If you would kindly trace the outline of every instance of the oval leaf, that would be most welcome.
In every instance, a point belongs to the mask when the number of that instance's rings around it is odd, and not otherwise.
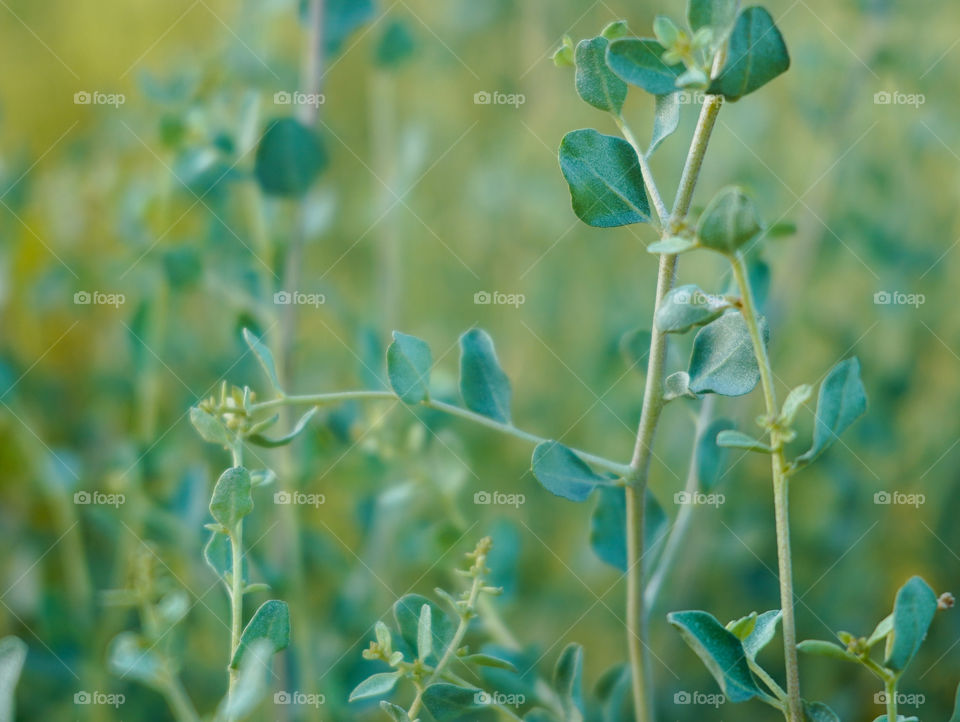
[[[604,562],[622,571],[627,571],[626,537],[626,496],[623,487],[600,487],[598,502],[591,517],[590,534],[590,544],[595,554]],[[649,489],[645,490],[644,527],[645,549],[651,549],[662,537],[667,518],[662,507]]]
[[[363,699],[382,696],[390,693],[396,685],[402,673],[398,671],[394,672],[380,673],[372,675],[357,685],[350,694],[348,701],[352,702]]]
[[[747,325],[739,311],[725,314],[700,330],[695,337],[689,370],[691,391],[698,394],[713,393],[729,396],[740,396],[750,392],[757,385],[760,375]],[[761,320],[762,329],[766,338],[766,324]]]
[[[742,246],[760,233],[763,229],[752,201],[742,189],[735,187],[729,187],[721,190],[710,202],[698,221],[697,234],[700,244],[705,247],[729,255],[733,254]]]
[[[867,405],[866,393],[861,380],[859,359],[854,357],[838,363],[829,373],[822,383],[819,391],[812,447],[796,460],[801,464],[810,463],[835,442],[839,435],[865,413]]]
[[[252,485],[249,471],[243,467],[232,467],[223,472],[215,486],[209,507],[211,513],[215,520],[229,530],[233,530],[239,521],[253,510],[253,502],[251,492]]]
[[[327,164],[326,152],[317,135],[309,128],[294,118],[282,118],[272,122],[263,136],[257,148],[255,160],[255,177],[266,194],[280,196],[296,197],[304,195],[315,179]]]
[[[547,441],[539,444],[533,452],[532,463],[533,474],[542,485],[553,494],[577,502],[583,502],[597,486],[609,482],[606,478],[596,473],[569,448],[555,441]]]
[[[714,44],[722,40],[732,27],[735,20],[739,0],[689,0],[687,12],[688,21],[691,29],[695,32],[703,28],[708,28],[713,31],[714,39]]]
[[[935,593],[922,578],[914,576],[897,593],[893,615],[893,636],[892,645],[884,663],[884,667],[901,673],[914,657],[926,635],[937,609],[937,598]]]
[[[622,38],[611,42],[607,50],[607,63],[614,73],[628,83],[635,85],[654,95],[664,95],[677,91],[676,82],[686,69],[683,63],[669,65],[661,59],[666,49],[654,39],[640,38]]]
[[[760,453],[772,454],[772,448],[768,445],[748,435],[733,429],[720,432],[715,439],[718,446],[728,448],[737,448]]]
[[[639,162],[635,152],[628,142],[619,138],[601,134],[591,128],[568,132],[561,142],[559,157],[561,169],[570,189],[573,211],[582,221],[593,227],[613,227],[650,221],[650,210]]]
[[[461,718],[467,713],[485,706],[489,698],[487,694],[481,690],[474,688],[467,688],[445,683],[437,683],[427,687],[422,696],[423,703],[437,722],[448,722],[455,719]]]
[[[256,357],[261,366],[264,370],[271,384],[276,391],[282,392],[276,368],[276,365],[271,351],[250,329],[244,328],[242,332],[244,340]]]
[[[583,706],[582,683],[583,655],[583,648],[580,644],[571,643],[562,651],[555,668],[554,675],[554,687],[558,693],[565,711],[567,720],[582,720]]]
[[[269,600],[259,607],[243,631],[237,648],[230,664],[231,668],[237,668],[247,648],[257,640],[268,640],[274,653],[286,648],[289,644],[290,636],[290,621],[289,608],[286,602],[278,600]]]
[[[856,663],[860,663],[859,659],[845,648],[833,642],[822,640],[804,640],[797,645],[797,649],[801,652],[808,654],[836,659]]]
[[[511,417],[510,407],[512,394],[509,380],[500,366],[491,337],[483,329],[473,328],[460,337],[461,356],[460,361],[460,391],[467,408],[477,413],[503,423],[510,423]]]
[[[745,8],[738,16],[730,36],[727,60],[720,74],[711,84],[709,92],[713,94],[722,94],[729,100],[735,100],[758,89],[788,69],[790,65],[790,59],[784,40],[768,10],[758,6]]]
[[[413,336],[393,331],[393,341],[387,351],[387,368],[390,385],[401,400],[408,404],[415,404],[426,400],[429,394],[428,390],[432,363],[432,353],[427,343]]]
[[[609,42],[607,38],[601,36],[583,40],[576,46],[575,57],[576,68],[575,81],[577,92],[583,100],[597,109],[616,114],[620,113],[627,94],[627,85],[611,71],[606,62],[606,52]]]
[[[722,296],[704,293],[695,283],[673,288],[663,299],[655,315],[655,326],[664,333],[683,333],[696,326],[703,325],[717,318],[729,306],[729,302]]]
[[[840,718],[824,703],[816,702],[811,703],[803,700],[803,711],[806,722],[840,722]]]
[[[650,157],[664,140],[675,132],[679,126],[680,116],[680,105],[678,93],[668,93],[661,95],[657,95],[655,101],[655,114],[651,141],[646,156]]]
[[[776,633],[776,629],[782,618],[782,611],[778,609],[765,612],[757,616],[753,629],[743,642],[744,651],[750,659],[755,659],[756,655],[772,640]]]
[[[203,439],[210,443],[215,443],[224,446],[230,446],[235,442],[232,434],[223,423],[221,419],[197,407],[190,408],[190,419],[192,424]]]

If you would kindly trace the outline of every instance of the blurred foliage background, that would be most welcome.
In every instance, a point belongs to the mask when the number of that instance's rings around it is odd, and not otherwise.
[[[622,334],[649,323],[655,280],[650,228],[597,231],[576,222],[555,157],[561,135],[577,126],[616,132],[607,118],[577,100],[571,76],[548,60],[563,33],[584,38],[621,16],[643,35],[657,12],[682,17],[682,3],[567,0],[401,0],[376,7],[372,21],[329,27],[318,128],[330,161],[304,205],[260,197],[251,178],[251,145],[269,119],[297,110],[273,103],[274,93],[299,88],[305,32],[294,0],[180,0],[146,3],[7,0],[0,9],[0,319],[0,534],[0,632],[24,638],[30,649],[17,697],[20,719],[170,719],[157,693],[111,674],[106,661],[110,638],[139,624],[135,612],[105,604],[104,590],[121,588],[150,565],[160,587],[187,591],[190,612],[167,640],[182,662],[186,689],[202,712],[211,712],[224,690],[228,604],[201,556],[210,486],[229,459],[197,438],[185,412],[224,379],[258,388],[264,384],[239,335],[246,324],[287,346],[293,389],[302,393],[382,384],[382,354],[393,327],[430,341],[442,382],[455,389],[457,335],[476,323],[491,332],[514,387],[515,417],[521,427],[620,460],[630,454],[644,379],[619,353]],[[956,311],[960,131],[956,125],[959,5],[943,2],[773,0],[768,5],[792,50],[792,70],[758,94],[724,108],[704,167],[697,204],[731,181],[751,187],[768,219],[796,222],[796,235],[769,242],[771,350],[781,391],[819,378],[840,357],[858,354],[871,401],[868,415],[825,460],[793,482],[793,535],[800,638],[828,638],[838,628],[865,635],[891,609],[894,591],[915,572],[939,591],[959,592],[960,318]],[[290,453],[260,452],[288,487],[325,495],[325,504],[278,512],[265,491],[250,522],[251,567],[293,606],[294,643],[278,662],[285,687],[326,695],[321,710],[272,707],[269,714],[352,721],[380,714],[344,701],[369,667],[360,657],[373,624],[404,591],[432,592],[483,534],[494,534],[500,583],[499,614],[546,670],[569,640],[586,644],[586,681],[623,659],[623,581],[588,548],[589,509],[544,493],[528,471],[528,446],[428,414],[429,432],[404,408],[348,406],[327,411]],[[761,705],[717,710],[672,704],[678,690],[716,691],[714,682],[663,618],[672,609],[705,608],[724,620],[778,606],[772,503],[765,459],[737,457],[723,484],[726,504],[700,511],[650,622],[662,719],[777,718]],[[901,690],[926,696],[920,719],[947,719],[960,673],[960,616],[941,614]],[[829,702],[844,720],[872,720],[875,683],[851,666],[801,659],[805,694]],[[670,516],[686,471],[695,403],[669,407],[658,439],[652,484]],[[284,260],[304,227],[298,291],[325,294],[324,305],[298,307],[290,339],[257,315],[256,303],[284,287]],[[662,189],[674,188],[697,110],[686,106],[682,126],[653,159]],[[726,285],[721,261],[698,257],[682,259],[680,280],[718,291]],[[718,411],[748,429],[761,406],[755,395],[718,401]],[[124,693],[123,708],[73,705],[78,689]],[[519,508],[473,504],[480,490],[525,494]],[[125,494],[119,508],[73,503],[82,490]],[[653,104],[632,96],[626,109],[635,128],[649,128]],[[75,92],[124,93],[122,106],[75,104]],[[875,504],[879,491],[924,494],[920,507]],[[923,305],[876,305],[875,292],[922,293]],[[924,94],[920,106],[874,104],[879,91]],[[521,306],[474,304],[480,291],[524,294]],[[520,106],[474,104],[479,91],[523,94]],[[75,304],[74,293],[123,293],[119,306]],[[690,348],[687,336],[675,344],[678,369]],[[364,4],[343,1],[343,18]]]

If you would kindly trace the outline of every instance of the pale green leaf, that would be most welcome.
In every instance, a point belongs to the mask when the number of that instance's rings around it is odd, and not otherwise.
[[[433,363],[431,351],[427,343],[413,336],[393,331],[393,341],[387,351],[387,368],[390,385],[403,402],[410,404],[415,404],[426,400],[429,396],[430,371]]]
[[[504,423],[509,423],[511,419],[510,407],[512,394],[509,380],[500,365],[491,336],[481,329],[475,328],[464,333],[460,338],[460,391],[467,408],[479,414]]]

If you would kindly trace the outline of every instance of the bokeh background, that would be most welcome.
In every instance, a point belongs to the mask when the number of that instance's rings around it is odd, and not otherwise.
[[[522,428],[618,459],[629,457],[644,379],[620,353],[622,334],[649,324],[657,260],[643,250],[654,234],[644,226],[595,231],[576,221],[555,157],[563,133],[582,126],[615,133],[610,119],[577,100],[571,76],[548,59],[564,33],[586,38],[621,16],[643,35],[657,12],[682,18],[682,3],[569,0],[397,0],[366,10],[364,2],[331,1],[318,125],[329,163],[303,204],[262,197],[252,179],[252,144],[270,119],[303,109],[275,104],[274,93],[300,88],[307,33],[295,0],[176,0],[148,3],[5,0],[0,6],[0,374],[0,632],[21,637],[30,648],[17,695],[17,720],[172,719],[158,693],[110,673],[106,649],[116,633],[141,629],[138,614],[104,592],[130,586],[186,593],[190,612],[164,640],[198,709],[209,715],[224,692],[228,602],[202,558],[209,491],[228,458],[196,437],[186,411],[225,380],[267,391],[239,330],[250,325],[284,350],[293,391],[380,386],[388,331],[397,327],[431,342],[439,385],[454,390],[458,334],[475,324],[491,332],[514,389],[514,416]],[[771,0],[769,6],[791,49],[793,68],[757,94],[723,108],[694,205],[731,181],[749,186],[768,219],[796,223],[797,234],[767,243],[771,351],[781,394],[855,353],[862,361],[870,411],[822,461],[794,480],[792,496],[799,636],[830,639],[831,629],[866,634],[890,610],[896,588],[919,573],[939,592],[960,589],[959,475],[960,323],[957,307],[960,134],[957,123],[960,6],[947,2]],[[359,657],[374,623],[403,592],[457,587],[451,571],[481,535],[494,534],[500,617],[546,673],[568,641],[585,643],[587,687],[625,657],[623,580],[588,547],[590,508],[548,495],[529,474],[529,446],[431,415],[428,430],[404,408],[348,406],[327,411],[289,452],[257,452],[287,487],[326,496],[321,507],[279,508],[265,490],[249,523],[253,574],[293,607],[294,645],[278,658],[279,688],[324,694],[320,710],[266,705],[262,719],[374,719],[378,710],[344,703],[350,689],[372,668]],[[705,608],[725,620],[778,605],[771,495],[765,459],[735,457],[723,483],[724,505],[699,510],[650,622],[661,719],[777,719],[763,705],[713,708],[673,704],[676,692],[716,692],[714,681],[663,618],[672,609]],[[900,689],[923,697],[921,720],[947,720],[960,674],[960,615],[942,613]],[[882,713],[872,678],[838,662],[802,659],[804,693],[829,703],[844,720],[871,720]],[[669,406],[658,439],[652,486],[671,518],[687,467],[695,402]],[[692,105],[653,161],[662,189],[674,189],[697,110]],[[719,261],[708,256],[682,258],[680,279],[719,291],[729,282]],[[323,305],[280,309],[269,301],[294,270],[297,290],[325,295]],[[716,411],[749,430],[761,406],[756,396],[718,400]],[[652,103],[633,90],[626,112],[639,133],[648,133]],[[123,707],[73,704],[78,690],[125,694]],[[476,491],[521,493],[519,507],[474,504]],[[121,506],[74,504],[77,491],[124,494]],[[481,291],[524,295],[520,306],[475,304]],[[123,105],[77,104],[77,92],[124,94]],[[517,106],[475,104],[481,91],[523,95]],[[877,504],[877,492],[923,494],[923,504]],[[124,294],[116,305],[74,303],[77,292]],[[916,294],[917,304],[876,303],[880,292]],[[874,102],[883,91],[919,95],[914,104]],[[690,337],[674,342],[673,370],[684,367]],[[776,643],[764,657],[780,677]]]

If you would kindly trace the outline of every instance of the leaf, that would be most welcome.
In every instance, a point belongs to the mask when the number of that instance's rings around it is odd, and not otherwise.
[[[21,674],[28,650],[27,644],[15,636],[8,636],[0,639],[0,719],[4,722],[12,722],[15,717],[15,690]]]
[[[727,60],[720,74],[710,85],[709,94],[722,94],[727,100],[735,100],[756,90],[787,70],[790,65],[790,59],[784,40],[768,10],[754,5],[741,11],[734,25],[729,42]]]
[[[676,131],[679,126],[680,116],[680,106],[678,93],[673,92],[655,96],[655,111],[652,135],[651,141],[646,154],[648,158],[652,155],[662,142]]]
[[[818,702],[809,702],[802,700],[805,722],[840,722],[840,719],[826,704]]]
[[[454,637],[455,629],[451,619],[441,607],[425,597],[415,594],[409,594],[400,598],[393,606],[393,612],[401,638],[410,650],[416,650],[418,646],[421,614],[424,606],[429,606],[431,610],[431,632],[432,638],[430,659],[437,659],[442,655]]]
[[[856,663],[860,663],[859,659],[845,648],[833,642],[822,640],[804,640],[797,645],[797,649],[801,652],[812,655],[831,658]]]
[[[111,641],[108,651],[108,663],[113,673],[122,678],[134,679],[155,688],[163,682],[165,670],[165,665],[154,649],[132,632],[122,632]]]
[[[190,408],[190,419],[192,424],[203,439],[208,442],[217,444],[228,447],[234,443],[234,439],[233,435],[227,428],[219,418],[197,407]]]
[[[809,399],[812,395],[813,391],[813,387],[809,384],[803,384],[791,390],[783,404],[780,416],[781,423],[786,426],[790,426],[793,422],[799,410]]]
[[[460,338],[461,355],[460,360],[460,391],[467,408],[477,413],[503,423],[510,423],[511,388],[509,380],[500,366],[491,337],[483,329],[473,328],[463,334]]]
[[[430,604],[425,604],[421,607],[418,625],[417,638],[417,651],[418,659],[425,660],[432,652],[432,643],[433,639],[432,624],[432,614]]]
[[[739,248],[759,234],[763,229],[752,201],[742,189],[732,186],[723,189],[717,193],[700,216],[697,227],[697,236],[701,245],[712,250],[729,255],[734,254]]]
[[[416,337],[394,330],[393,341],[387,351],[387,370],[391,387],[404,403],[415,404],[427,400],[429,393],[430,372],[433,362],[431,351],[427,343]]]
[[[958,685],[957,691],[955,697],[955,701],[953,713],[949,721],[947,722],[960,722],[960,685]]]
[[[388,694],[393,690],[402,674],[400,671],[380,673],[372,675],[358,684],[349,695],[348,702],[352,702],[363,699],[382,696]]]
[[[258,434],[251,434],[247,436],[247,440],[256,445],[268,448],[274,448],[284,446],[290,443],[302,433],[319,409],[316,407],[312,407],[300,418],[292,429],[284,436],[277,438],[271,438]]]
[[[663,299],[655,315],[655,327],[665,333],[684,333],[695,326],[704,325],[717,318],[730,305],[723,296],[707,294],[694,284],[689,284],[671,289]]]
[[[446,683],[436,683],[427,687],[423,694],[422,700],[424,705],[437,722],[446,722],[460,718],[468,712],[481,708],[488,702],[489,696],[481,690],[474,688],[468,688]]]
[[[315,132],[294,118],[282,118],[271,121],[256,150],[254,174],[264,193],[270,195],[286,197],[302,197],[328,163],[326,151]]]
[[[222,579],[226,582],[228,576],[233,574],[232,561],[231,542],[227,535],[215,532],[211,536],[204,548],[204,558],[208,566]],[[241,582],[247,579],[247,564],[245,555],[242,559]]]
[[[685,641],[695,652],[715,678],[728,701],[733,702],[744,702],[762,694],[755,681],[749,668],[745,651],[741,642],[737,637],[727,630],[711,614],[701,611],[683,611],[668,614],[668,621],[679,630]]]
[[[623,38],[612,41],[607,50],[607,63],[614,73],[626,82],[637,86],[654,95],[663,95],[675,92],[677,88],[676,81],[686,70],[682,62],[669,65],[662,60],[665,49],[657,40],[646,38]]]
[[[626,496],[624,488],[605,486],[600,488],[597,504],[591,517],[590,534],[590,545],[596,555],[604,562],[622,571],[627,571],[626,535]],[[648,487],[645,493],[644,518],[644,543],[646,549],[651,549],[660,539],[667,520],[664,510]]]
[[[631,688],[631,677],[629,665],[624,664],[618,664],[606,671],[598,681],[595,687],[595,694],[602,707],[602,716],[599,722],[634,722]]]
[[[507,671],[517,672],[518,670],[514,664],[508,661],[492,655],[480,653],[463,656],[459,658],[463,662],[477,666],[506,670]]]
[[[712,30],[714,35],[714,44],[721,42],[734,23],[738,4],[738,0],[688,0],[687,16],[690,27],[694,33],[702,28],[708,28]]]
[[[385,701],[381,701],[380,704],[381,709],[388,714],[393,722],[412,722],[407,714],[405,709],[395,704]]]
[[[232,467],[223,472],[215,486],[209,506],[210,511],[214,519],[228,529],[232,531],[240,520],[253,510],[253,502],[251,492],[251,478],[248,470],[243,467]]]
[[[274,653],[286,648],[289,644],[290,638],[290,621],[289,608],[286,602],[278,600],[269,600],[259,607],[242,632],[239,643],[230,664],[231,668],[237,668],[241,661],[248,647],[257,640],[268,640]]]
[[[893,615],[892,613],[880,621],[868,639],[867,644],[871,647],[888,636],[893,629]]]
[[[599,36],[594,38],[582,40],[576,47],[575,56],[576,70],[575,83],[578,94],[587,103],[598,109],[619,115],[627,95],[627,85],[611,71],[606,62],[606,51],[610,41],[606,37]]]
[[[757,612],[752,612],[751,614],[730,622],[724,627],[742,641],[752,633],[757,621]]]
[[[689,387],[690,379],[689,374],[684,371],[679,371],[668,376],[664,381],[664,390],[663,397],[664,401],[670,401],[679,398],[697,398],[697,395],[691,391]]]
[[[699,440],[696,449],[695,461],[696,465],[698,482],[701,490],[708,494],[717,487],[725,474],[729,453],[726,448],[717,445],[717,437],[720,432],[734,428],[734,423],[727,419],[716,419],[708,426]]]
[[[901,673],[912,660],[924,639],[937,610],[937,596],[927,583],[919,576],[914,576],[898,590],[895,602],[893,616],[893,635],[892,644],[883,666]]]
[[[218,718],[233,720],[241,720],[250,715],[266,694],[268,687],[268,679],[272,650],[269,640],[260,639],[253,641],[239,668],[233,694],[226,695],[218,709],[219,713]]]
[[[797,459],[798,464],[806,464],[811,462],[832,445],[840,435],[861,416],[865,413],[867,405],[866,393],[860,377],[860,364],[856,356],[836,364],[821,384],[818,398],[812,448]]]
[[[739,396],[749,393],[758,383],[760,376],[750,335],[745,321],[739,312],[731,312],[722,316],[701,329],[695,337],[689,369],[691,390],[697,394],[714,393],[726,396]],[[767,335],[765,322],[761,318],[761,329],[765,339]]]
[[[757,654],[772,640],[776,633],[776,629],[782,618],[782,613],[779,609],[765,612],[758,615],[752,631],[743,641],[744,651],[750,660],[755,659]]]
[[[596,227],[614,227],[651,221],[650,210],[638,158],[634,150],[626,140],[612,136],[604,135],[591,128],[568,132],[561,142],[559,154],[560,167],[570,189],[573,212],[586,224]]]
[[[773,451],[770,446],[748,435],[736,430],[724,430],[717,435],[716,442],[718,446],[728,448],[737,448],[755,452],[769,454]]]
[[[598,485],[606,484],[609,480],[595,472],[570,449],[557,441],[546,441],[537,445],[532,455],[532,470],[535,477],[547,490],[556,495],[577,502],[583,502]]]
[[[693,250],[699,247],[698,241],[694,238],[688,238],[681,236],[670,236],[647,246],[647,252],[654,254],[678,254]]]
[[[243,328],[242,334],[245,341],[248,346],[254,354],[267,376],[274,389],[282,394],[282,391],[277,372],[273,355],[267,345],[248,328]]]
[[[584,710],[582,690],[583,648],[580,644],[570,643],[561,653],[556,665],[554,673],[554,687],[559,695],[568,722],[578,721],[583,719],[582,715]]]
[[[374,18],[376,9],[373,0],[325,0],[323,4],[324,12],[324,26],[323,30],[325,51],[328,56],[337,54],[348,37],[357,29]]]
[[[377,64],[383,67],[398,67],[411,57],[416,49],[416,42],[408,23],[401,19],[392,19],[387,24],[382,33],[375,52],[375,57]]]

